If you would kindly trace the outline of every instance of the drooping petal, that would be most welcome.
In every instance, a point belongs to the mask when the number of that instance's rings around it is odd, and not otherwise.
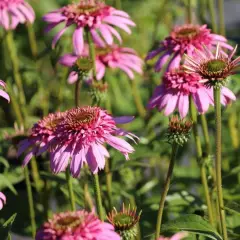
[[[79,56],[80,55],[82,54],[84,46],[83,32],[83,28],[81,27],[77,28],[74,32],[73,37],[73,43],[74,53]]]

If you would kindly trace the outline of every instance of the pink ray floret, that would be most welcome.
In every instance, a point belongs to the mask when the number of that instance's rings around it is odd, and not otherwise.
[[[114,227],[111,224],[103,222],[98,219],[93,212],[90,213],[84,210],[79,211],[71,212],[65,212],[53,215],[53,217],[44,224],[38,231],[36,235],[36,240],[121,240],[120,236],[114,231]]]
[[[162,236],[157,240],[180,240],[188,236],[189,235],[185,232],[180,232],[175,234],[171,237],[162,237]]]
[[[33,23],[35,19],[35,14],[32,8],[28,3],[23,0],[0,0],[0,24],[5,30],[9,30],[14,29],[16,28],[18,24],[28,22]]]
[[[0,96],[7,100],[9,102],[10,102],[10,98],[8,94],[3,90],[1,88],[0,91]],[[4,81],[0,80],[0,85],[4,90],[6,88],[6,85]]]
[[[131,32],[129,26],[135,26],[135,23],[131,20],[129,16],[126,12],[119,10],[107,5],[101,0],[81,0],[77,3],[73,3],[66,6],[50,13],[46,14],[42,19],[48,23],[48,25],[45,31],[49,31],[60,23],[64,23],[65,25],[63,29],[57,33],[53,40],[52,47],[54,47],[59,39],[63,34],[72,24],[75,28],[72,39],[74,48],[77,52],[77,54],[81,54],[84,48],[84,28],[89,29],[93,38],[96,43],[100,44],[102,42],[102,38],[109,45],[113,44],[115,36],[121,43],[121,37],[117,30],[113,27],[117,27],[121,29],[130,34]]]
[[[56,137],[52,140],[51,153],[51,168],[54,173],[58,173],[65,170],[71,158],[70,167],[71,174],[75,177],[78,177],[83,164],[88,164],[91,170],[94,174],[98,172],[98,170],[104,169],[105,163],[105,158],[109,158],[109,153],[104,145],[107,144],[121,152],[128,161],[129,157],[128,154],[134,152],[134,148],[127,142],[118,136],[125,136],[132,139],[136,136],[116,127],[116,123],[126,123],[132,120],[132,117],[114,118],[105,111],[97,107],[83,107],[69,110],[64,120],[57,127],[55,133]]]
[[[107,68],[114,69],[119,69],[126,73],[130,79],[134,79],[134,72],[142,74],[143,61],[142,60],[133,49],[129,48],[121,47],[114,44],[114,45],[103,47],[96,47],[96,62],[97,80],[101,80],[104,76]],[[82,55],[78,56],[75,54],[67,54],[61,57],[59,61],[62,65],[70,67],[74,66],[74,65],[78,58],[84,56],[88,56],[88,50],[86,49]],[[77,81],[78,77],[77,72],[73,71],[69,74],[68,82],[72,84]]]
[[[18,154],[19,157],[23,152],[27,152],[23,162],[23,166],[25,166],[30,161],[33,156],[37,156],[48,150],[49,144],[50,140],[51,141],[54,136],[54,132],[58,123],[64,119],[65,113],[59,112],[55,113],[51,113],[35,124],[31,130],[30,136],[19,143]]]
[[[159,55],[161,55],[155,65],[155,71],[160,71],[167,63],[167,71],[179,67],[181,62],[183,59],[183,55],[186,54],[192,56],[195,48],[201,50],[203,49],[203,45],[211,49],[216,47],[218,41],[222,47],[226,49],[232,50],[233,48],[227,43],[227,39],[223,36],[211,33],[211,29],[208,29],[206,25],[199,26],[199,25],[186,24],[184,25],[175,27],[169,36],[159,43],[159,48],[158,48],[148,53],[146,60],[150,60]]]
[[[6,203],[6,197],[1,191],[0,194],[0,211]]]
[[[210,105],[214,105],[213,96],[213,92],[212,88],[207,88],[202,82],[201,84],[202,78],[197,74],[190,74],[183,71],[183,69],[176,69],[166,72],[163,77],[163,83],[156,88],[153,95],[150,100],[147,107],[151,109],[156,107],[160,111],[164,111],[164,115],[168,116],[173,113],[176,108],[179,111],[181,118],[184,118],[187,114],[189,110],[189,97],[192,97],[193,100],[199,113],[205,113],[208,109]],[[230,102],[230,100],[235,100],[235,96],[231,91],[226,88],[223,88],[222,95],[222,104],[226,104]]]

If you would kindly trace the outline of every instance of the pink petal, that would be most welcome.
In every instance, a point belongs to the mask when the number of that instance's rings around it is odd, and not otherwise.
[[[176,94],[174,95],[172,95],[172,96],[170,100],[171,101],[168,101],[165,107],[164,114],[167,116],[171,114],[175,109],[178,101],[178,95]]]
[[[129,123],[133,121],[135,117],[133,116],[124,116],[120,117],[114,117],[113,120],[114,120],[116,124],[124,124]]]
[[[4,91],[1,89],[0,90],[0,96],[1,96],[7,100],[9,102],[10,102],[10,98],[8,94]]]
[[[22,164],[24,166],[26,166],[29,162],[33,156],[33,151],[32,151],[28,153],[25,157]]]
[[[107,27],[104,27],[108,25],[102,24],[101,24],[98,29],[99,29],[99,32],[100,30],[102,36],[108,45],[112,45],[113,41],[113,37],[111,33]]]
[[[77,55],[81,55],[83,51],[84,45],[83,32],[83,28],[81,27],[79,28],[77,28],[74,32],[73,37],[73,41],[74,53]]]
[[[50,13],[49,13],[43,16],[43,20],[47,22],[54,23],[59,23],[67,19],[66,18],[66,17],[62,15],[60,14],[62,13],[52,12]]]
[[[78,57],[72,54],[65,54],[64,56],[60,57],[59,62],[61,64],[68,67],[72,67],[75,63],[77,61]]]
[[[92,29],[91,32],[92,38],[93,36],[93,41],[100,47],[106,47],[106,44],[105,43],[94,29]]]
[[[69,26],[65,26],[64,28],[57,33],[53,39],[52,44],[52,48],[55,48],[56,44],[60,38],[64,33],[67,29],[68,27]]]
[[[1,191],[0,194],[0,198],[4,203],[5,205],[6,203],[6,197]]]
[[[178,107],[181,118],[187,117],[185,116],[187,115],[189,108],[189,96],[187,95],[180,94],[178,102]]]
[[[78,153],[73,156],[71,161],[70,168],[71,173],[73,177],[78,177],[80,173],[80,171],[84,163],[85,161],[86,163],[85,149],[83,149],[85,148],[81,149]]]
[[[98,60],[96,60],[96,66],[97,76],[97,80],[100,80],[104,77],[106,69],[105,65],[100,61]]]
[[[73,71],[69,74],[68,79],[68,83],[71,84],[75,83],[78,79],[78,73],[74,71]]]

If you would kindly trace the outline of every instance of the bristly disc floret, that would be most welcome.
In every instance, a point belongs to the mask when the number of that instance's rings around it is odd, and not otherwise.
[[[193,58],[193,57],[186,55],[186,63],[184,66],[185,70],[189,73],[197,73],[202,77],[202,81],[205,85],[209,87],[220,88],[226,84],[227,78],[235,73],[240,64],[240,56],[233,61],[232,58],[237,50],[236,46],[229,56],[221,50],[220,46],[218,43],[215,54],[210,51],[206,46],[203,51],[195,50],[197,56]]]
[[[104,101],[107,95],[108,88],[108,84],[106,83],[97,82],[93,82],[91,85],[91,87],[89,92],[91,96],[93,104],[94,106],[94,104],[98,104],[102,101]]]
[[[173,143],[177,144],[181,146],[187,142],[190,136],[190,132],[192,127],[192,121],[188,120],[185,120],[181,119],[177,116],[172,116],[172,118],[170,119],[167,136],[168,140],[169,143],[173,144]]]
[[[108,214],[108,219],[110,223],[114,226],[115,230],[115,231],[119,233],[123,240],[131,240],[135,238],[137,234],[137,231],[136,224],[139,222],[141,214],[141,210],[137,215],[137,208],[131,208],[130,203],[127,209],[123,203],[122,209],[119,213],[116,209],[115,207],[109,215]]]
[[[93,65],[93,61],[88,57],[82,56],[78,58],[75,64],[72,69],[77,73],[78,73],[78,79],[83,80],[85,78],[89,77],[90,73],[94,66]]]

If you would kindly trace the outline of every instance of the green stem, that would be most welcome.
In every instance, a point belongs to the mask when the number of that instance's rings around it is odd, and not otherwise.
[[[190,98],[190,109],[191,117],[193,124],[193,132],[195,141],[196,149],[197,160],[199,167],[200,165],[201,179],[204,191],[207,207],[208,209],[209,221],[212,226],[214,226],[214,222],[213,211],[209,188],[206,175],[206,170],[204,160],[202,155],[202,151],[201,140],[198,132],[197,119],[197,114],[196,109],[193,102],[192,98]]]
[[[137,110],[140,116],[143,118],[146,116],[146,111],[144,105],[143,105],[139,90],[136,80],[135,78],[135,80],[131,80],[131,85],[133,97],[136,105]]]
[[[31,51],[32,55],[34,58],[35,60],[37,57],[38,53],[37,44],[35,32],[32,24],[28,23],[27,26],[28,35]]]
[[[187,10],[186,8],[187,12],[187,23],[190,24],[192,23],[192,0],[187,0]]]
[[[221,150],[222,152],[221,145],[221,133],[222,129],[221,122],[221,104],[220,99],[221,89],[217,88],[219,89],[214,89],[214,98],[215,118],[215,128],[216,126],[215,133],[215,158],[216,178],[217,196],[218,200],[218,204],[220,216],[221,227],[223,236],[223,240],[228,240],[227,231],[225,217],[224,205],[223,196],[222,186],[221,165]]]
[[[104,221],[104,215],[103,211],[102,202],[100,186],[98,173],[94,174],[93,175],[94,186],[95,198],[97,208],[97,210],[100,220]]]
[[[158,213],[157,220],[156,228],[155,239],[158,240],[160,236],[162,219],[164,207],[165,202],[167,194],[168,194],[169,186],[170,188],[170,183],[174,167],[176,157],[178,148],[178,146],[177,144],[173,144],[172,147],[172,155],[171,157],[169,166],[163,189],[161,196],[161,200],[160,200]]]
[[[212,28],[214,33],[217,33],[217,29],[216,14],[215,10],[214,1],[212,0],[208,0],[209,13],[210,13]]]
[[[219,17],[219,26],[220,24],[219,33],[224,36],[225,36],[225,25],[224,10],[224,0],[218,0]]]
[[[204,138],[206,150],[206,157],[208,158],[210,154],[211,151],[210,140],[208,129],[207,119],[206,118],[205,114],[201,114],[200,116],[201,120],[201,122]]]
[[[13,33],[10,31],[8,31],[6,35],[6,38],[7,46],[9,54],[12,64],[14,78],[19,91],[19,98],[21,106],[25,108],[26,100],[24,92],[24,90],[21,76],[19,72],[19,61],[17,55],[16,49],[13,37]]]
[[[86,30],[87,37],[87,41],[89,45],[90,56],[93,63],[93,77],[94,81],[97,81],[96,63],[96,61],[95,46],[91,35],[91,31],[90,33],[89,29]]]
[[[36,229],[35,214],[33,198],[32,190],[29,175],[28,166],[25,166],[24,169],[25,180],[27,189],[28,202],[29,206],[30,218],[31,223],[31,227],[32,235],[33,239],[35,239]]]
[[[111,210],[113,206],[112,201],[112,174],[110,170],[110,159],[107,159],[105,165],[106,182],[107,193],[109,202],[109,210]]]
[[[65,174],[66,172],[66,178],[68,187],[70,202],[71,206],[71,210],[74,211],[76,210],[75,202],[75,198],[73,190],[72,177],[71,177],[69,168],[67,168]]]
[[[93,202],[89,191],[89,187],[87,181],[85,181],[84,184],[84,198],[85,204],[84,202],[85,206],[85,209],[87,209],[91,211],[92,211],[94,207],[94,203]]]
[[[75,106],[78,107],[79,106],[80,98],[80,93],[81,83],[80,79],[78,79],[75,86]]]
[[[115,0],[116,4],[114,5],[116,5],[116,9],[122,10],[120,9],[122,9],[122,5],[121,0]]]
[[[38,168],[37,164],[36,159],[37,158],[33,157],[30,162],[32,171],[32,175],[36,190],[38,193],[41,192],[41,191],[43,184],[39,174]]]

